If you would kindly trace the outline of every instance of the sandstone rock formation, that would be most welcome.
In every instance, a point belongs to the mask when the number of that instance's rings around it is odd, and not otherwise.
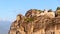
[[[56,11],[56,14],[53,11],[46,11],[44,10],[43,12],[42,10],[32,9],[31,10],[27,11],[27,13],[25,14],[25,16],[23,16],[23,15],[19,14],[17,16],[16,20],[11,24],[10,29],[8,34],[48,34],[48,33],[51,33],[53,31],[53,33],[57,33],[57,32],[60,32],[60,31],[58,31],[56,26],[58,24],[60,25],[60,16],[59,17],[60,13],[57,13],[58,12],[58,10]],[[58,29],[60,28],[58,25]],[[57,16],[54,16],[57,15]],[[59,11],[60,12],[60,11]]]

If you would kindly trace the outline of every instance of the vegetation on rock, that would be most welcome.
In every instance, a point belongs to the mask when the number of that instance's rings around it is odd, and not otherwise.
[[[60,7],[57,8],[56,13],[53,11],[51,9],[49,10],[44,13],[44,11],[41,10],[37,10],[37,9],[31,9],[31,10],[27,11],[27,13],[25,14],[25,16],[22,15],[21,14],[17,15],[17,19],[12,23],[11,27],[10,27],[9,34],[36,34],[37,33],[37,34],[40,34],[40,31],[39,30],[42,30],[45,29],[45,32],[48,28],[46,28],[57,24],[60,23],[60,11],[59,11],[60,10]],[[57,15],[57,16],[54,16],[54,15]],[[54,14],[52,15],[52,14]],[[50,13],[49,12],[50,12]],[[48,13],[49,13],[49,14]],[[50,14],[50,15],[49,14]],[[38,16],[37,16],[38,15]],[[49,16],[48,15],[49,15]],[[51,17],[50,16],[51,16]],[[53,17],[54,16],[54,17]],[[53,17],[53,18],[52,17]],[[38,32],[39,32],[39,33]]]

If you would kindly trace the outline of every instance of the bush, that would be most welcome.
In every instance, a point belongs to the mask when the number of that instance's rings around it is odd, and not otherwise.
[[[52,12],[52,9],[49,9],[48,12]]]
[[[33,18],[26,18],[25,21],[30,22],[34,21],[33,20]]]
[[[57,10],[60,10],[60,7],[57,7]]]

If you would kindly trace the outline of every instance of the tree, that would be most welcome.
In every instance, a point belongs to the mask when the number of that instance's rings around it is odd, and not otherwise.
[[[57,10],[60,10],[60,7],[57,7]]]
[[[48,12],[52,12],[52,9],[49,9]]]
[[[60,7],[57,7],[56,11],[55,14],[56,12],[56,17],[59,16],[60,16]]]

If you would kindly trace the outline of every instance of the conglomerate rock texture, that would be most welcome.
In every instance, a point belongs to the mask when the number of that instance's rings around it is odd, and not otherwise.
[[[24,16],[20,14],[18,14],[16,20],[11,24],[10,29],[8,34],[41,34],[39,32],[41,31],[39,30],[46,29],[48,28],[46,27],[48,27],[53,24],[53,25],[56,24],[60,23],[60,17],[57,13],[57,10],[55,15],[55,12],[51,11],[49,11],[43,10],[45,11],[34,9],[32,9],[26,12],[28,13],[24,14],[26,15]],[[56,14],[57,14],[57,15],[56,16]]]

